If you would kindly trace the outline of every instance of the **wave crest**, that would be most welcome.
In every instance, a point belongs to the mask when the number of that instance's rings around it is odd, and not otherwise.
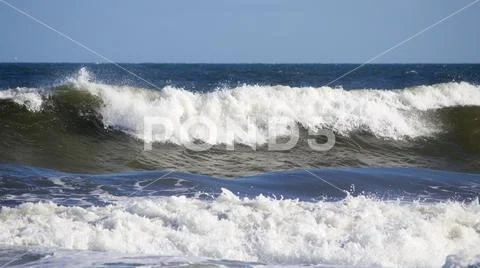
[[[35,88],[31,88],[17,87],[18,88],[0,91],[0,100],[11,100],[17,104],[25,106],[29,111],[36,112],[40,111],[42,107],[43,100],[41,91]]]
[[[118,86],[95,82],[91,74],[83,67],[75,78],[68,79],[68,84],[78,91],[83,91],[99,98],[102,103],[98,111],[105,126],[119,129],[140,139],[144,139],[144,117],[158,117],[167,118],[177,130],[188,120],[195,117],[206,118],[215,125],[218,134],[215,140],[207,140],[200,136],[200,140],[216,144],[231,144],[235,141],[246,144],[263,143],[273,138],[272,133],[276,135],[289,132],[285,124],[276,126],[275,131],[269,131],[266,127],[268,118],[282,117],[289,123],[297,123],[307,129],[327,128],[343,135],[348,135],[354,131],[367,131],[380,138],[395,139],[412,138],[434,135],[442,130],[442,123],[428,115],[428,111],[446,107],[463,106],[480,106],[480,87],[464,82],[456,82],[394,90],[363,89],[353,90],[345,90],[340,88],[322,87],[318,88],[304,87],[244,85],[233,89],[221,89],[210,92],[195,92],[168,86],[159,91],[125,86]],[[16,103],[25,104],[29,100],[31,111],[38,111],[42,105],[37,91],[16,89],[1,92],[0,98],[11,97]],[[162,141],[181,143],[178,130],[168,139]],[[233,136],[225,131],[233,122]],[[244,135],[247,129],[253,130],[254,137]],[[194,128],[191,132],[200,132]]]

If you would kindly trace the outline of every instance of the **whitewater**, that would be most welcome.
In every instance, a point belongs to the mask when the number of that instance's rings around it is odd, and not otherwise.
[[[275,264],[316,264],[358,265],[392,267],[438,267],[453,260],[460,265],[474,264],[479,260],[478,243],[480,239],[479,205],[478,200],[470,203],[449,202],[439,203],[429,203],[376,200],[362,196],[350,197],[338,202],[305,202],[289,199],[282,200],[260,196],[253,198],[241,198],[224,188],[222,194],[211,201],[182,196],[166,197],[117,197],[114,204],[101,207],[66,207],[47,202],[37,203],[26,203],[14,208],[2,208],[0,215],[0,244],[11,246],[116,252],[127,254],[198,257]]]

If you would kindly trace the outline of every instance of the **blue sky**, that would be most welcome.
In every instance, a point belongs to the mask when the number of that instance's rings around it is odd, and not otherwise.
[[[179,0],[173,1],[140,0],[69,1],[59,0],[5,0],[114,61],[123,62],[233,63],[362,63],[415,33],[473,1],[455,0],[406,0],[396,1],[374,0],[302,0],[298,1],[262,0],[226,1],[222,0],[196,1]],[[375,61],[377,63],[463,63],[480,63],[480,2],[468,9]],[[0,1],[0,62],[20,61],[27,62],[105,62],[98,57],[13,10]]]

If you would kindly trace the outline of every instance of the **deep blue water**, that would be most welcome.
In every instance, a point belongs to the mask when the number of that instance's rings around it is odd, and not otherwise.
[[[244,84],[255,85],[285,85],[297,87],[319,87],[327,84],[358,66],[353,64],[119,64],[123,67],[161,88],[167,85],[198,91],[206,91],[226,87],[234,87]],[[414,86],[463,81],[475,84],[480,84],[480,65],[476,64],[376,64],[365,66],[337,81],[329,85],[335,87],[340,86],[346,89],[372,88],[379,89],[399,89]],[[64,82],[65,77],[71,76],[82,67],[87,67],[94,75],[97,80],[110,84],[126,84],[134,86],[151,88],[152,86],[136,78],[112,64],[75,64],[71,63],[59,64],[50,64],[0,63],[0,89],[16,87],[49,87],[55,84]]]
[[[307,170],[295,170],[280,172],[273,172],[250,176],[227,179],[181,172],[172,170],[116,173],[98,175],[67,173],[51,170],[14,165],[1,165],[0,170],[2,177],[2,193],[5,195],[1,205],[13,206],[26,202],[53,201],[58,204],[74,206],[104,205],[110,203],[102,199],[101,194],[135,197],[140,196],[168,196],[183,195],[208,199],[216,198],[224,187],[239,196],[252,198],[261,195],[277,198],[297,199],[310,202],[323,200],[330,201],[340,200],[348,196],[364,195],[382,199],[399,199],[407,201],[418,200],[430,202],[444,200],[471,201],[478,197],[480,189],[480,175],[412,168],[330,168]]]

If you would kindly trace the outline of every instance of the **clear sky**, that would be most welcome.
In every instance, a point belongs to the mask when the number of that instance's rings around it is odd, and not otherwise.
[[[1,1],[6,1],[32,15],[110,59],[119,62],[235,63],[361,63],[365,61],[468,4],[474,0],[403,0],[399,1],[375,0],[302,0],[297,1],[261,0],[228,1],[222,0],[173,0],[169,1],[153,0],[102,0],[71,1],[59,0],[0,0],[0,61],[5,62],[105,62],[100,58],[6,6]],[[460,63],[480,63],[480,2],[375,61],[377,63]]]

